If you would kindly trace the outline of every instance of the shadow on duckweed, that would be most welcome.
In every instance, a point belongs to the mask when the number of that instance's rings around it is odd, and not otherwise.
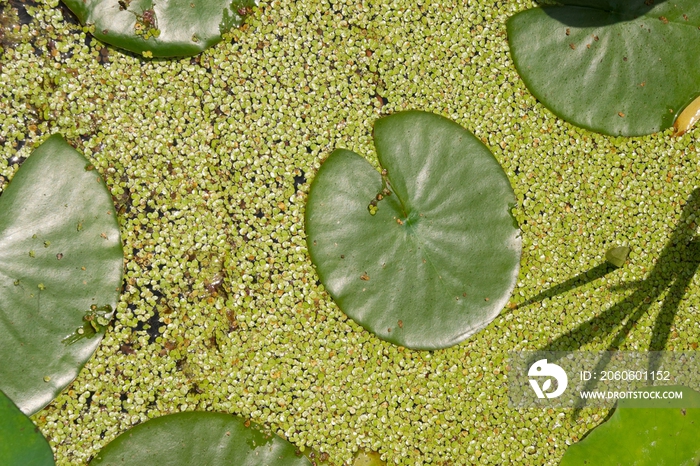
[[[696,188],[689,196],[673,233],[646,278],[612,286],[610,290],[635,290],[632,294],[616,303],[589,320],[566,332],[538,350],[544,352],[565,351],[569,352],[577,350],[601,337],[615,334],[605,350],[609,352],[618,350],[636,324],[648,311],[652,304],[665,294],[661,308],[655,319],[648,350],[654,352],[664,351],[671,332],[671,327],[680,304],[700,264],[700,236],[696,234],[696,225],[693,220],[695,214],[700,212],[700,188]],[[562,294],[599,279],[615,269],[611,264],[602,263],[560,284],[554,286],[518,305],[516,309]],[[605,368],[610,361],[610,353],[598,362],[594,371],[599,372]],[[654,371],[658,368],[659,360],[654,357],[649,360],[649,370]],[[594,379],[587,383],[586,390],[593,390],[599,383]],[[574,410],[573,417],[577,417],[582,407],[578,407]]]

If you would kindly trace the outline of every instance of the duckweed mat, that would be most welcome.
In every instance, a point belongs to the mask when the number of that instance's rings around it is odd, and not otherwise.
[[[507,353],[516,350],[697,349],[698,341],[697,215],[700,153],[694,142],[698,129],[672,139],[672,129],[651,136],[623,138],[590,133],[557,119],[529,94],[515,70],[507,47],[506,18],[535,5],[532,1],[455,2],[267,1],[218,45],[193,58],[177,60],[145,59],[96,42],[56,0],[14,6],[0,0],[0,186],[4,187],[30,151],[52,133],[61,132],[104,176],[116,204],[125,251],[125,280],[116,315],[96,353],[72,385],[33,418],[55,451],[58,465],[84,464],[120,433],[148,419],[179,411],[202,410],[235,413],[267,426],[300,448],[326,453],[333,465],[349,464],[356,449],[377,450],[390,465],[557,464],[567,448],[604,420],[608,410],[510,409],[507,394]],[[509,304],[492,323],[460,345],[435,352],[406,350],[379,340],[344,316],[320,285],[306,248],[303,220],[308,187],[323,160],[338,146],[363,154],[377,167],[370,129],[377,118],[406,108],[430,111],[452,119],[482,139],[503,166],[517,195],[515,214],[522,230],[523,255],[518,283]],[[606,250],[618,246],[630,246],[628,262],[618,270],[604,265]]]

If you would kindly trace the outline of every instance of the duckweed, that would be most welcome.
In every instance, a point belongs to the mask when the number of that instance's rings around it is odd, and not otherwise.
[[[101,448],[132,425],[172,412],[198,410],[231,412],[267,425],[301,449],[325,452],[331,464],[348,464],[357,450],[377,451],[388,464],[557,464],[567,447],[604,419],[606,411],[586,409],[574,420],[566,410],[510,410],[507,395],[507,351],[540,348],[626,296],[615,284],[644,279],[677,224],[685,200],[698,182],[699,153],[692,130],[680,138],[670,138],[670,132],[628,139],[593,134],[557,119],[528,94],[509,58],[504,22],[511,15],[534,5],[530,1],[468,2],[330,2],[311,0],[266,2],[247,19],[247,25],[197,57],[171,61],[147,60],[115,50],[91,38],[55,0],[25,8],[33,21],[20,27],[21,41],[5,44],[0,60],[0,187],[4,186],[30,151],[50,134],[59,131],[88,158],[108,184],[117,207],[126,259],[123,293],[102,344],[74,383],[34,419],[56,452],[58,464],[84,464]],[[523,253],[519,280],[507,309],[484,330],[458,346],[433,352],[411,351],[381,341],[346,318],[320,286],[307,253],[302,223],[308,186],[323,159],[337,146],[367,155],[377,167],[369,128],[376,118],[407,108],[443,114],[471,131],[488,145],[508,175],[517,197],[514,213],[522,229]],[[602,262],[606,250],[623,243],[633,250],[625,267],[571,291],[520,307],[527,299]],[[699,293],[686,293],[671,326],[667,349],[697,348]],[[656,301],[624,342],[622,349],[644,350],[660,306]],[[586,349],[606,349],[609,336],[602,332]],[[693,233],[697,218],[683,226]]]

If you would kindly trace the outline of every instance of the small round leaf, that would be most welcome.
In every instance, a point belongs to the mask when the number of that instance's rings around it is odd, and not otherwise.
[[[630,252],[630,248],[626,246],[621,246],[617,247],[613,247],[606,251],[605,256],[606,261],[610,263],[616,267],[622,267],[626,262]]]
[[[63,0],[83,24],[94,25],[93,35],[100,40],[118,47],[147,56],[162,57],[185,56],[194,55],[219,42],[223,33],[242,24],[245,17],[256,4],[256,0]]]
[[[39,430],[32,422],[4,393],[0,391],[0,463],[4,466],[50,466],[55,464],[52,451],[48,443]]]
[[[693,65],[700,60],[700,3],[696,0],[652,1],[646,0],[563,0],[561,5],[530,9],[512,16],[507,23],[509,45],[515,66],[530,92],[557,116],[578,126],[610,135],[634,136],[654,133],[672,126],[676,117],[700,92],[700,68]]]
[[[470,133],[450,120],[430,113],[409,111],[382,118],[375,123],[374,138],[380,165],[387,170],[385,187],[381,175],[361,156],[346,150],[335,150],[323,164],[311,185],[306,212],[307,244],[321,281],[341,309],[354,320],[381,338],[396,344],[416,349],[437,349],[457,344],[487,325],[500,311],[507,301],[517,278],[521,246],[518,227],[510,211],[515,198],[507,177],[489,150]],[[386,186],[391,193],[376,201]]]
[[[46,405],[72,381],[98,345],[118,299],[122,276],[123,256],[118,226],[112,200],[99,173],[59,135],[53,135],[31,154],[18,171],[0,198],[0,352],[3,358],[0,368],[0,388],[27,414],[35,413]]]
[[[296,448],[285,440],[275,435],[265,433],[254,426],[247,427],[242,419],[228,414],[204,412],[184,412],[156,418],[139,425],[122,434],[109,444],[90,462],[91,466],[125,465],[174,466],[181,465],[236,466],[311,466],[306,457],[295,455]]]

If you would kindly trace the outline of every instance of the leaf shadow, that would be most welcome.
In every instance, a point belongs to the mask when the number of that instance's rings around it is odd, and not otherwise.
[[[537,0],[547,15],[567,26],[579,28],[602,27],[633,20],[647,13],[667,0],[574,0],[562,1],[555,4],[549,1]]]
[[[610,290],[632,290],[631,294],[585,322],[559,336],[537,351],[543,352],[566,351],[576,351],[602,337],[609,335],[614,336],[607,346],[605,355],[592,371],[599,372],[605,368],[610,361],[612,351],[618,350],[638,322],[648,311],[652,304],[664,295],[660,310],[655,319],[648,350],[652,352],[664,351],[669,338],[672,325],[680,304],[700,264],[700,236],[696,235],[696,226],[693,220],[696,213],[700,212],[700,188],[696,188],[689,196],[673,233],[661,252],[652,269],[644,279],[611,286]],[[569,291],[602,277],[614,269],[611,265],[601,264],[573,278],[542,292],[519,305],[516,309]],[[659,361],[655,356],[649,359],[649,371],[658,369]],[[593,379],[587,382],[584,390],[594,390],[598,381]],[[576,418],[585,404],[575,408],[572,417]]]

